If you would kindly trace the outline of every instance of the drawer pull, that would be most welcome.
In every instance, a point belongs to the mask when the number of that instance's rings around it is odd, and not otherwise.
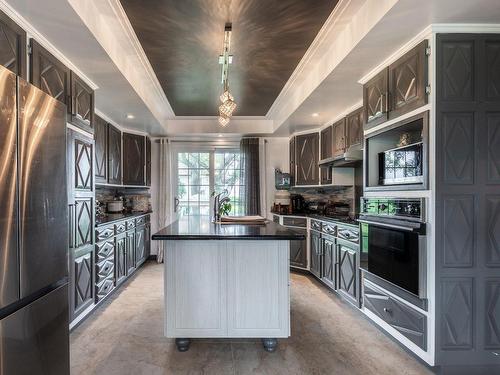
[[[387,308],[383,308],[383,311],[388,314],[391,315],[392,314],[392,310]]]

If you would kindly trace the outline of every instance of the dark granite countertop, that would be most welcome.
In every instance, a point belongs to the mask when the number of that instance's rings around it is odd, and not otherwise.
[[[303,234],[270,221],[263,225],[222,224],[218,224],[211,222],[207,217],[190,217],[179,219],[151,236],[153,240],[302,240],[306,238]]]
[[[152,213],[152,211],[146,211],[144,212],[128,212],[124,213],[108,214],[104,217],[96,217],[95,224],[97,226],[110,224],[119,221],[137,217]]]

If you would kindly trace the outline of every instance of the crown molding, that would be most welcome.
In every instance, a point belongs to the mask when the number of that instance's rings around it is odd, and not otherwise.
[[[140,131],[134,129],[130,129],[118,124],[118,123],[113,120],[100,110],[96,107],[93,112],[104,120],[112,125],[121,131],[133,134],[149,136],[150,135],[146,132]]]
[[[34,39],[68,68],[76,73],[92,90],[96,90],[100,87],[95,83],[73,63],[33,26],[10,5],[4,0],[0,0],[0,9],[19,26],[27,32],[27,42],[29,45],[29,39],[32,38]]]
[[[493,34],[500,33],[500,23],[492,24],[483,24],[461,23],[448,24],[444,23],[436,23],[430,25],[432,33],[491,33]]]

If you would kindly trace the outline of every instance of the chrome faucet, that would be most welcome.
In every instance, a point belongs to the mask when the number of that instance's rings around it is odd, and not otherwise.
[[[224,191],[214,196],[214,203],[213,210],[214,220],[215,222],[220,221],[220,210],[223,204],[230,201],[230,197],[226,196],[221,199],[220,197],[223,195],[227,195],[228,193],[227,189],[224,190]]]

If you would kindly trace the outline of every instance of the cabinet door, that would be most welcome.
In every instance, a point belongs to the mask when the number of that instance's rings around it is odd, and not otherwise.
[[[297,166],[296,185],[319,185],[319,168],[318,164],[319,152],[319,133],[311,133],[313,134],[300,135],[295,138],[296,146],[296,160]]]
[[[79,77],[72,71],[70,75],[71,79],[71,123],[89,132],[93,133],[94,129],[94,91]]]
[[[296,240],[294,241],[290,241],[290,265],[296,267],[303,268],[307,268],[307,240]],[[307,234],[307,230],[294,229],[294,231],[301,233],[305,235]]]
[[[101,183],[107,183],[107,146],[108,134],[107,123],[103,119],[98,116],[95,116],[94,123],[95,156],[95,181]]]
[[[126,252],[127,240],[125,234],[122,234],[115,237],[115,286],[123,282],[126,277],[127,273],[127,261]]]
[[[116,128],[110,124],[108,124],[108,146],[107,151],[108,179],[108,183],[122,185],[122,170],[121,166],[122,146],[121,132]]]
[[[145,183],[144,173],[145,161],[145,137],[135,134],[123,133],[123,185],[139,185],[143,186]]]
[[[290,138],[289,147],[289,158],[290,166],[291,184],[294,185],[296,184],[296,179],[295,181],[296,173],[296,165],[295,154],[296,150],[295,143],[295,137]]]
[[[70,70],[34,40],[31,38],[30,79],[31,83],[56,99],[66,104],[69,109],[71,105],[70,98]]]
[[[426,53],[427,45],[427,39],[389,66],[390,111],[389,118],[395,118],[403,114],[411,111],[427,103],[427,93],[426,95],[428,61]]]
[[[344,118],[333,125],[333,156],[335,157],[341,155],[345,152],[346,146],[346,122]]]
[[[81,193],[87,192],[88,193],[93,192],[94,188],[94,145],[93,140],[79,133],[72,132],[71,146],[73,155],[71,155],[71,165],[72,169],[71,174],[71,189],[72,189]]]
[[[70,282],[71,293],[70,300],[71,298],[70,314],[72,318],[77,316],[88,307],[93,304],[94,298],[94,281],[93,277],[94,269],[94,264],[92,252],[89,252],[76,258],[72,262],[72,268],[70,274],[71,275]]]
[[[363,107],[349,114],[346,118],[346,149],[352,146],[362,146],[363,142]]]
[[[126,233],[126,251],[127,275],[129,275],[133,273],[136,267],[136,238],[135,233],[134,231],[130,231]]]
[[[151,186],[151,139],[148,137],[146,137],[146,158],[145,162],[146,168],[145,174],[146,172],[145,178],[146,186]]]
[[[321,131],[320,135],[321,145],[321,158],[319,159],[326,159],[332,157],[333,153],[333,128],[334,127],[330,126]]]
[[[357,305],[359,304],[359,268],[358,249],[340,243],[337,246],[339,281],[339,289],[346,298]]]
[[[323,255],[322,270],[322,278],[323,282],[333,289],[337,288],[336,287],[336,273],[335,240],[328,238],[322,238],[322,251]]]
[[[0,10],[0,65],[5,67],[25,79],[27,78],[26,73],[26,32]]]
[[[140,227],[136,228],[136,236],[135,240],[136,252],[136,264],[138,265],[142,264],[145,260],[146,256],[146,229],[145,225]]]
[[[311,231],[310,238],[310,272],[317,277],[321,279],[321,254],[322,250],[321,243],[321,238],[319,234]]]
[[[365,126],[367,129],[382,123],[388,119],[389,106],[388,95],[388,69],[386,68],[364,85],[363,90],[363,98],[364,114]]]
[[[327,185],[332,183],[332,167],[330,166],[322,166],[321,168],[320,166],[320,171],[321,185]]]

